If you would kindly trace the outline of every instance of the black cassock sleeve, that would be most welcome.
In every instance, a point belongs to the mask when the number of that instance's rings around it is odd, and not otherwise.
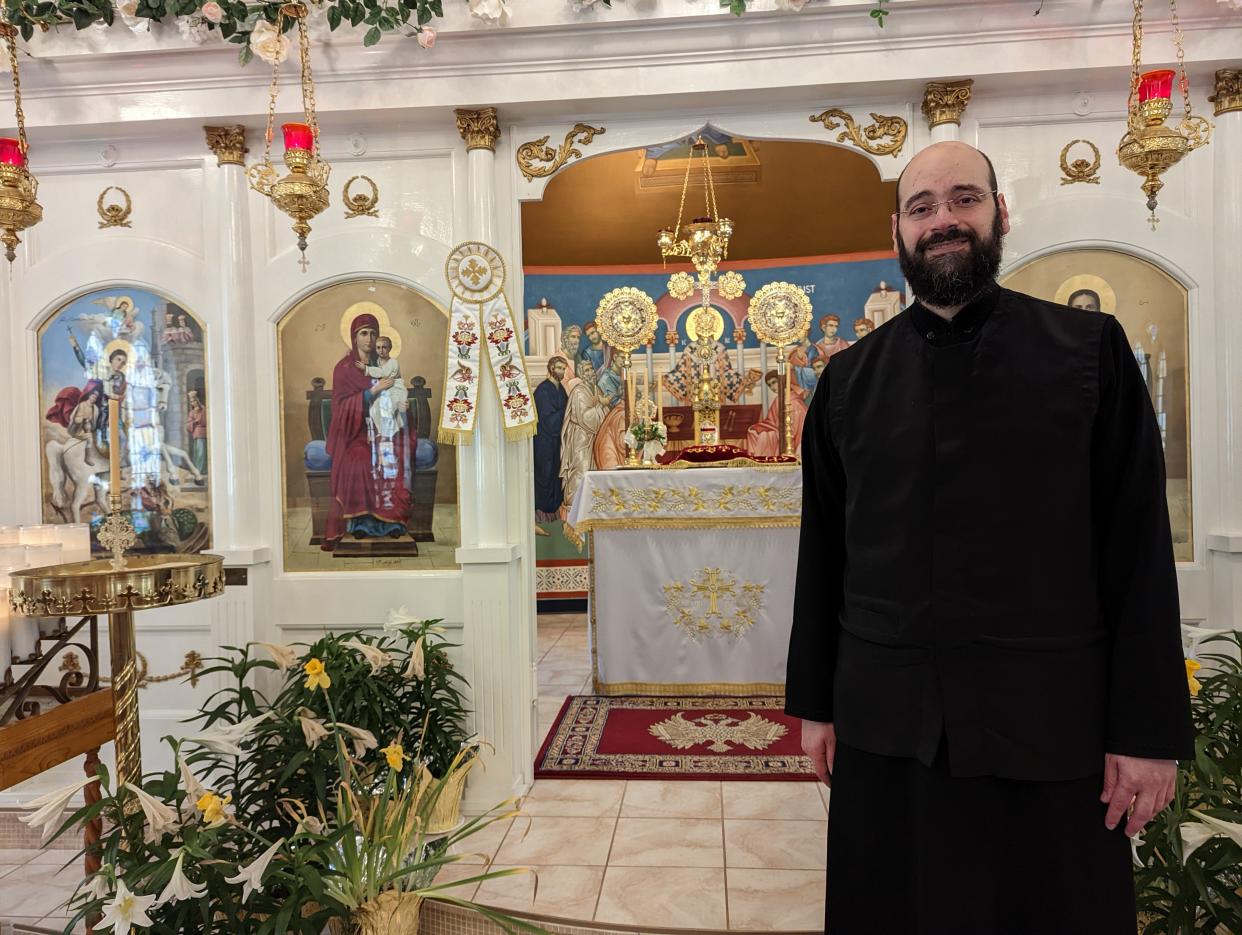
[[[820,378],[805,424],[802,442],[803,498],[792,626],[786,680],[786,714],[824,723],[833,721],[833,691],[844,584],[845,558],[844,514],[845,472],[832,439],[829,421],[830,375],[832,370],[831,361]]]
[[[1106,750],[1113,754],[1164,759],[1186,759],[1194,756],[1193,731],[1181,641],[1178,590],[1168,511],[1163,448],[1148,389],[1120,323],[1110,317],[1102,335],[1100,361],[1100,402],[1092,438],[1092,501],[1098,548],[1102,610],[1112,640]]]

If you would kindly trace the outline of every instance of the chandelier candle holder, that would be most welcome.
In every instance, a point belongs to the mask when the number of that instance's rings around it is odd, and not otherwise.
[[[313,80],[310,61],[310,42],[306,26],[307,8],[301,3],[289,3],[280,7],[276,25],[277,34],[283,36],[287,21],[295,21],[298,40],[304,122],[283,123],[284,161],[289,173],[280,177],[271,160],[279,76],[279,59],[273,63],[263,160],[247,169],[251,187],[271,200],[274,206],[292,219],[300,254],[299,263],[305,273],[308,265],[306,256],[307,238],[311,231],[309,221],[329,206],[328,185],[331,167],[320,155]]]
[[[37,201],[38,181],[30,172],[28,166],[28,144],[21,98],[20,78],[16,50],[17,29],[7,22],[0,22],[0,31],[7,49],[13,85],[17,133],[17,138],[0,138],[0,243],[4,244],[6,257],[11,264],[16,259],[16,246],[20,242],[19,233],[37,224],[42,218],[42,208]]]
[[[1132,26],[1133,53],[1130,91],[1127,108],[1127,130],[1119,142],[1117,153],[1120,164],[1143,178],[1142,189],[1147,196],[1146,205],[1150,212],[1149,222],[1154,231],[1158,222],[1156,215],[1157,195],[1163,186],[1163,174],[1191,152],[1209,142],[1213,126],[1207,119],[1192,114],[1188,83],[1184,62],[1183,37],[1179,24],[1174,0],[1170,0],[1174,42],[1177,55],[1177,68],[1141,72],[1143,28],[1142,21],[1143,0],[1133,0],[1135,13]],[[1184,115],[1176,127],[1169,127],[1165,122],[1173,112],[1172,92],[1175,83],[1181,92]]]

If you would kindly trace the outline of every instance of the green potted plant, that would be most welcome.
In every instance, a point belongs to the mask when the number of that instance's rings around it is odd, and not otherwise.
[[[1173,935],[1221,932],[1242,932],[1242,666],[1239,662],[1242,632],[1234,631],[1207,638],[1200,645],[1228,643],[1228,652],[1199,654],[1211,667],[1210,673],[1195,660],[1187,660],[1187,674],[1196,731],[1195,758],[1179,764],[1176,791],[1171,805],[1154,819],[1140,839],[1134,842],[1137,903],[1140,914],[1140,932]]]
[[[201,932],[318,935],[327,924],[361,926],[384,906],[409,903],[404,894],[443,899],[475,908],[508,929],[532,927],[453,897],[448,889],[507,873],[482,872],[466,880],[434,885],[434,875],[443,865],[463,858],[448,848],[509,813],[510,801],[439,839],[428,830],[429,817],[448,784],[473,761],[475,745],[465,744],[436,783],[411,781],[411,761],[399,743],[406,717],[392,719],[353,694],[356,656],[378,675],[393,665],[344,636],[316,643],[328,660],[283,647],[268,649],[273,659],[251,657],[250,649],[232,649],[201,674],[225,673],[230,683],[210,698],[194,721],[198,732],[180,740],[169,739],[177,768],[117,786],[101,766],[102,797],[60,821],[65,805],[89,779],[37,800],[28,823],[59,835],[103,815],[106,831],[95,846],[104,866],[81,884],[70,904],[75,913],[66,930],[87,919],[161,933]],[[253,686],[257,670],[282,666],[292,673],[297,696],[287,682],[274,703]],[[317,798],[317,784],[304,767],[331,759],[334,771],[327,798]],[[366,713],[381,737],[395,738],[384,748],[360,734],[371,730],[344,721],[345,711],[360,721]],[[322,728],[305,729],[299,711],[324,711]],[[413,644],[404,659],[412,674]]]

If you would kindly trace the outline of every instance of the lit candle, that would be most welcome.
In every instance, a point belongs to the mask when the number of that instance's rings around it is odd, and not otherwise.
[[[21,167],[27,164],[26,154],[22,151],[19,139],[9,138],[0,138],[0,163]]]
[[[655,389],[657,404],[657,420],[660,424],[664,422],[663,391],[663,377],[659,376],[655,385]]]
[[[119,401],[114,397],[109,397],[108,402],[109,432],[110,492],[114,500],[115,508],[119,510],[119,504],[121,493],[119,430]]]
[[[299,123],[286,123],[282,126],[285,150],[295,149],[309,151],[313,149],[313,132],[309,124]]]
[[[1171,99],[1172,85],[1175,74],[1174,70],[1163,69],[1146,72],[1140,76],[1138,92],[1139,103],[1143,103],[1152,98]]]

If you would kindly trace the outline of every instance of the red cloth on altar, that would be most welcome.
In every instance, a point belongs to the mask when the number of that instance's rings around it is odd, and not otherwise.
[[[347,521],[358,516],[371,515],[386,522],[407,524],[412,507],[405,479],[408,456],[407,430],[403,429],[393,438],[391,458],[386,458],[377,438],[372,440],[368,427],[368,407],[363,394],[372,387],[372,379],[356,366],[358,352],[352,348],[333,369],[331,418],[326,447],[331,460],[330,485],[333,500],[326,521],[323,549],[331,552],[347,530]],[[378,323],[372,315],[357,316],[351,325],[351,341],[361,328],[369,326],[379,332]]]

